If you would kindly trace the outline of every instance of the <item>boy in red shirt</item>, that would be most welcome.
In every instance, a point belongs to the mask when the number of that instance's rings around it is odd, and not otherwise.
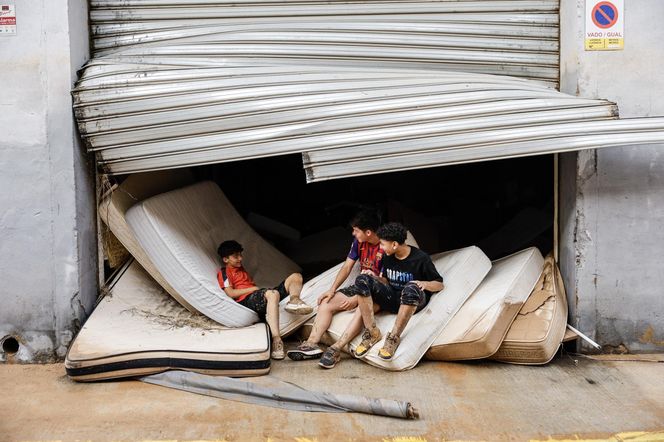
[[[335,314],[340,311],[349,311],[355,309],[358,305],[357,296],[353,295],[353,286],[340,289],[341,284],[347,279],[355,263],[359,261],[362,273],[370,272],[376,275],[381,274],[383,254],[379,239],[375,232],[381,223],[377,213],[371,210],[363,210],[356,214],[350,222],[354,239],[349,253],[342,267],[339,271],[331,287],[318,298],[318,311],[309,338],[295,349],[287,352],[288,357],[293,360],[301,360],[319,358],[323,353],[318,344],[330,325]]]
[[[271,358],[276,359],[284,359],[284,347],[279,330],[279,301],[290,295],[290,299],[285,308],[289,312],[297,314],[309,314],[314,310],[300,299],[303,281],[300,273],[294,273],[290,275],[276,287],[271,289],[265,288],[258,288],[251,277],[242,265],[242,246],[236,241],[230,240],[220,243],[218,251],[224,265],[220,269],[217,275],[220,286],[228,296],[244,306],[258,313],[262,320],[266,319],[272,335],[272,347]]]

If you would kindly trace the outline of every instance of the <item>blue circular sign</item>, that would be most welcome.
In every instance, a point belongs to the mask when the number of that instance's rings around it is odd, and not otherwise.
[[[604,29],[612,27],[617,22],[618,18],[618,12],[617,7],[610,2],[604,1],[595,5],[593,9],[591,14],[592,18],[594,24],[600,28]]]

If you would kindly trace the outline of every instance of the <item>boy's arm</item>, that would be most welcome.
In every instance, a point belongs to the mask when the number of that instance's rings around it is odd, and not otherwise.
[[[319,296],[318,301],[319,306],[323,302],[328,301],[334,295],[337,290],[341,285],[348,277],[356,261],[348,257],[341,268],[337,274],[333,283],[331,287],[326,291]]]
[[[442,281],[437,281],[433,280],[435,281],[411,281],[413,282],[419,286],[422,290],[425,290],[434,293],[441,291],[443,289],[444,285]]]
[[[438,292],[442,290],[444,286],[442,277],[437,270],[434,265],[430,258],[424,263],[424,264],[420,274],[425,280],[423,281],[413,281],[422,289],[434,293]]]
[[[258,289],[258,287],[252,286],[254,287],[250,287],[241,289],[236,289],[229,287],[227,287],[223,288],[224,292],[232,299],[236,299],[246,294],[248,294],[252,293]]]

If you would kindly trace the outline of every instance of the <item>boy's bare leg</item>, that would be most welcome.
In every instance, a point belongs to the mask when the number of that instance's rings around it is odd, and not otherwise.
[[[285,357],[283,343],[280,335],[279,326],[279,304],[280,296],[278,290],[267,290],[264,295],[267,302],[266,315],[266,319],[272,335],[272,348],[271,357],[274,359],[282,359]]]
[[[340,292],[336,292],[332,298],[327,302],[323,302],[319,306],[311,332],[306,342],[308,344],[313,345],[317,345],[320,341],[323,335],[328,329],[331,324],[334,314],[340,311],[346,310],[347,311],[357,307],[357,296],[349,297]],[[344,302],[348,304],[347,306],[343,307]]]
[[[370,330],[375,329],[376,325],[374,314],[375,310],[373,300],[371,296],[358,296],[358,310],[360,311],[364,326]]]
[[[362,319],[361,315],[357,309],[351,321],[346,328],[338,341],[334,343],[331,347],[336,350],[340,350],[344,348],[353,338],[359,334],[362,329]]]
[[[284,309],[290,313],[299,314],[308,314],[312,312],[313,308],[300,299],[303,283],[303,279],[300,273],[293,273],[283,282],[287,293],[289,294],[290,298]]]
[[[378,356],[386,360],[392,359],[400,343],[400,337],[406,326],[418,307],[417,306],[404,304],[401,304],[398,311],[396,320],[392,330],[387,336],[383,346],[378,352]]]
[[[303,279],[301,274],[297,273],[293,273],[287,277],[284,283],[287,292],[290,296],[290,300],[292,301],[296,299],[300,299],[300,295],[302,290],[303,283]]]
[[[409,321],[411,319],[417,308],[417,306],[401,304],[399,309],[397,315],[391,334],[395,335],[400,337],[405,328]]]
[[[355,312],[351,321],[338,341],[327,349],[325,353],[322,356],[319,365],[327,369],[333,368],[339,361],[341,357],[341,350],[349,344],[360,332],[363,328],[363,321],[361,313],[358,308]],[[375,305],[374,310],[379,311],[379,306]]]
[[[354,314],[353,318],[346,328],[339,340],[336,342],[331,347],[337,350],[341,350],[346,346],[357,336],[358,336],[364,327],[363,320],[361,312],[357,309]],[[375,307],[377,309],[379,308],[376,304]]]
[[[362,318],[365,331],[362,336],[362,340],[356,347],[354,351],[354,356],[360,358],[364,357],[368,352],[372,346],[376,344],[382,337],[382,333],[377,326],[374,315],[380,308],[378,304],[373,303],[371,296],[363,297],[358,295],[358,309],[361,313]]]

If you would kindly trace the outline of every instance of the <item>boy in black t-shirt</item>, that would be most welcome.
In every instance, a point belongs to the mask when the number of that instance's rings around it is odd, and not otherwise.
[[[373,345],[380,341],[382,335],[375,322],[374,313],[383,310],[398,314],[392,330],[387,336],[383,347],[379,352],[379,357],[388,360],[393,357],[400,342],[400,337],[412,315],[425,307],[428,303],[432,294],[443,289],[442,278],[428,255],[417,248],[405,244],[407,229],[399,223],[388,223],[377,230],[384,253],[383,270],[379,276],[370,271],[365,271],[357,278],[354,286],[358,296],[358,308],[353,319],[339,340],[324,353],[319,363],[323,368],[333,368],[340,359],[340,350],[357,335],[364,323],[364,330],[361,343],[355,348],[354,355],[359,358],[365,356]]]

